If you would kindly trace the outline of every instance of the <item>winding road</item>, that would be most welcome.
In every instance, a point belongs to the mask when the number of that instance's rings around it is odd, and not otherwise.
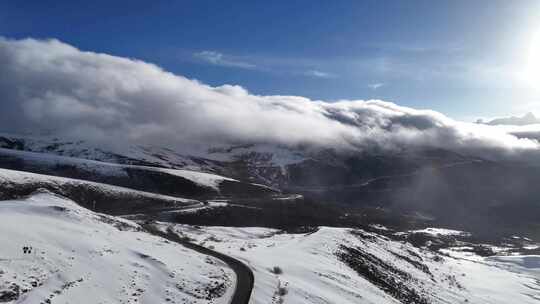
[[[226,255],[199,245],[192,243],[181,238],[169,227],[167,228],[167,232],[163,232],[153,225],[148,223],[146,223],[141,226],[149,233],[164,238],[170,241],[178,243],[189,249],[199,252],[199,253],[211,256],[221,260],[229,266],[236,274],[236,287],[233,295],[229,303],[234,304],[248,304],[249,302],[254,284],[254,275],[250,268],[238,260]]]

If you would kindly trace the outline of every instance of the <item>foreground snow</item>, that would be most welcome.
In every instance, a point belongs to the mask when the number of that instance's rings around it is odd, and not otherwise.
[[[352,233],[350,229],[324,228],[309,234],[286,234],[272,229],[258,228],[200,227],[175,225],[176,233],[193,238],[197,242],[242,260],[254,270],[255,286],[251,302],[255,304],[270,303],[399,303],[397,299],[358,273],[337,257],[343,253],[343,247],[357,248],[359,253],[372,257],[381,264],[369,264],[372,272],[396,283],[402,274],[407,278],[404,282],[406,287],[414,290],[429,303],[538,303],[540,296],[538,257],[529,257],[524,260],[516,257],[504,258],[489,258],[458,256],[452,257],[413,247],[409,244],[391,240],[383,236],[363,231]]]
[[[140,231],[139,226],[129,221],[94,213],[77,205],[73,202],[48,193],[40,193],[25,199],[0,202],[0,296],[1,302],[18,303],[227,303],[234,289],[235,274],[220,261],[194,252],[176,244]],[[32,254],[24,254],[22,250],[25,245],[33,247]]]

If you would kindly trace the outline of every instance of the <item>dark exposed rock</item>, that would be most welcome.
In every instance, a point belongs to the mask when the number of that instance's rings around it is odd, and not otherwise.
[[[371,254],[360,249],[341,245],[336,253],[336,257],[357,272],[361,276],[402,303],[407,304],[429,304],[428,299],[415,289],[410,287],[409,281],[413,280],[410,274],[402,271],[390,264]]]

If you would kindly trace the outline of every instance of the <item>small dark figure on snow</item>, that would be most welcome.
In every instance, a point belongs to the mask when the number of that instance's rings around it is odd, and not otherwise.
[[[28,246],[24,246],[22,247],[23,251],[23,254],[31,254],[32,250],[32,247]]]

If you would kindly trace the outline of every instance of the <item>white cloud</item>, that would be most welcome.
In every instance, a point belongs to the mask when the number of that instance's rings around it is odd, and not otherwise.
[[[407,147],[433,147],[451,149],[482,155],[509,155],[518,153],[538,154],[539,144],[534,140],[517,138],[504,129],[455,121],[439,113],[428,110],[418,110],[378,100],[345,100],[333,103],[312,100],[298,96],[269,96],[253,95],[240,86],[228,85],[214,87],[167,72],[156,66],[140,61],[90,52],[84,52],[56,40],[43,41],[30,39],[16,41],[0,39],[0,128],[11,129],[55,130],[66,135],[95,139],[110,143],[124,142],[182,146],[186,143],[216,143],[262,142],[289,145],[306,144],[344,149],[369,149],[373,147],[388,149]]]
[[[247,69],[252,69],[256,68],[256,65],[250,63],[232,59],[229,58],[223,54],[218,52],[205,50],[200,52],[194,53],[194,56],[199,59],[211,64],[221,66],[238,68]]]

